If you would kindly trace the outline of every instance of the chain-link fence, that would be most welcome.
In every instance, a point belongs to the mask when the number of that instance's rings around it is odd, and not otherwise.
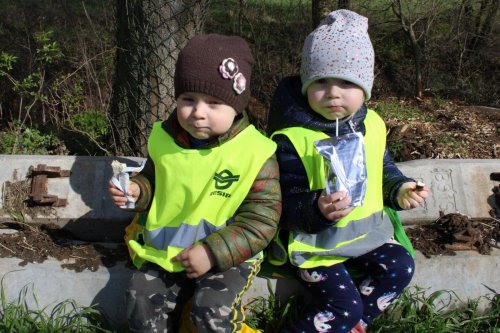
[[[247,39],[253,51],[256,62],[253,73],[252,88],[253,97],[248,111],[255,124],[262,130],[265,126],[268,106],[274,89],[282,76],[298,72],[302,42],[311,29],[310,7],[312,2],[305,0],[282,0],[250,1],[246,0],[224,1],[209,0],[201,1],[149,0],[119,1],[117,9],[118,28],[117,33],[118,46],[116,75],[110,119],[114,129],[112,141],[117,155],[144,156],[146,151],[147,138],[154,122],[166,118],[175,108],[173,85],[173,78],[177,54],[189,38],[200,32],[213,32],[230,35],[239,35]]]
[[[201,31],[210,1],[141,0],[117,1],[117,45],[116,76],[113,91],[113,100],[110,115],[110,119],[113,129],[112,144],[117,155],[146,155],[147,138],[154,122],[166,118],[173,110],[175,106],[173,87],[173,79],[177,54],[189,38]]]

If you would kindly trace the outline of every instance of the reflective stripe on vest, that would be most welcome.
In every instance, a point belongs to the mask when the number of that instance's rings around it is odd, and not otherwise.
[[[288,252],[293,264],[302,268],[310,268],[320,266],[329,266],[366,253],[386,242],[393,234],[392,224],[383,211],[382,180],[383,166],[383,158],[386,135],[384,122],[374,111],[368,110],[364,123],[366,131],[364,136],[367,174],[367,183],[366,194],[363,206],[355,207],[350,214],[336,222],[333,226],[315,234],[295,232],[290,233]],[[280,134],[286,135],[290,140],[300,156],[308,177],[310,190],[325,189],[324,158],[313,148],[313,142],[328,137],[325,133],[306,129],[298,127],[276,131],[273,135]]]
[[[148,152],[155,165],[155,192],[144,230],[144,246],[133,240],[129,241],[129,246],[134,253],[134,263],[140,266],[144,260],[156,263],[168,271],[175,272],[184,270],[178,262],[170,262],[172,258],[183,250],[229,224],[234,214],[245,198],[265,161],[272,156],[276,148],[276,144],[258,132],[253,126],[249,126],[232,139],[219,146],[209,149],[198,150],[179,147],[174,141],[161,127],[161,121],[154,124],[148,143]],[[142,260],[136,260],[138,255]]]

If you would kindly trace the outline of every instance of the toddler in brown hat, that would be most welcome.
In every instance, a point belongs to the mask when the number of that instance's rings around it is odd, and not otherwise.
[[[191,319],[198,332],[238,332],[247,327],[242,323],[241,296],[253,281],[262,260],[261,252],[275,235],[281,211],[281,196],[277,163],[274,155],[276,144],[261,134],[249,121],[245,110],[249,100],[253,56],[245,40],[239,37],[209,34],[193,37],[178,55],[174,80],[177,110],[168,120],[154,124],[148,143],[148,158],[145,168],[130,180],[128,194],[134,198],[136,211],[147,210],[142,223],[127,227],[126,239],[133,262],[139,269],[132,277],[127,293],[127,310],[130,329],[135,332],[168,332],[178,329],[179,314],[188,300],[192,298]],[[126,195],[110,183],[109,190],[115,205],[122,206],[127,200]]]

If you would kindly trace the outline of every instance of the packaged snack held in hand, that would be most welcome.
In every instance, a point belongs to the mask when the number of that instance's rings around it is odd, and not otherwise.
[[[358,206],[362,205],[366,191],[366,169],[364,143],[363,137],[361,133],[357,132],[355,133],[350,133],[340,136],[319,140],[314,143],[315,149],[325,158],[325,189],[327,194],[334,193],[340,191],[346,191],[347,195],[351,196],[352,200],[347,207]]]
[[[127,204],[120,208],[135,208],[135,203],[132,197],[128,195],[128,186],[130,175],[130,173],[135,172],[140,172],[143,168],[145,164],[145,159],[139,167],[127,167],[126,163],[122,163],[114,159],[111,164],[112,169],[113,173],[113,176],[111,180],[114,185],[124,193],[127,197]]]

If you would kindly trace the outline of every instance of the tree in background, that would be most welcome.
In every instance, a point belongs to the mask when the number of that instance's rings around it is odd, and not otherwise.
[[[154,122],[166,118],[175,108],[173,81],[176,57],[189,38],[201,31],[205,18],[210,0],[191,0],[187,1],[173,0],[130,0],[126,1],[116,1],[117,39],[116,74],[113,89],[113,96],[110,116],[114,134],[110,140],[116,155],[145,156],[147,152],[146,148],[147,138]]]
[[[336,9],[350,9],[350,0],[340,0],[336,1],[337,5],[335,7],[335,1],[331,0],[312,0],[312,16],[313,20],[312,21],[313,29],[316,28],[323,18],[327,16],[330,12]]]
[[[391,7],[394,14],[397,18],[411,46],[414,64],[415,78],[415,96],[419,98],[423,98],[423,89],[422,78],[423,64],[427,50],[426,46],[429,40],[430,32],[434,27],[434,23],[445,9],[439,0],[426,0],[422,2],[417,2],[410,0],[391,0]]]
[[[464,0],[462,5],[465,11],[471,14],[471,21],[475,22],[472,33],[472,37],[468,45],[468,49],[471,51],[477,51],[487,45],[487,41],[490,37],[492,33],[493,24],[500,5],[500,1],[496,0],[481,0],[479,7],[476,13],[473,12],[472,0]]]

